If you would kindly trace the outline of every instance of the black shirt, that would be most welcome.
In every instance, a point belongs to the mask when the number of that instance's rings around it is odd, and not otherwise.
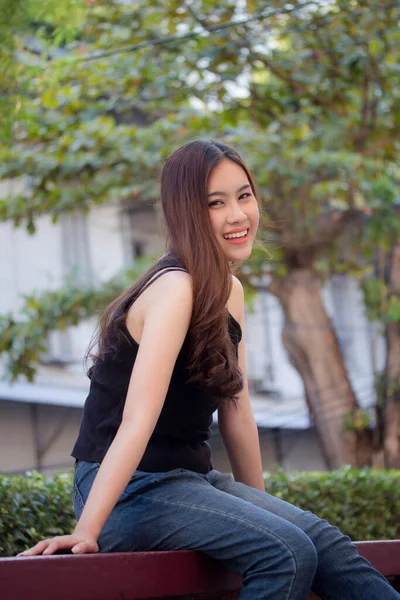
[[[177,468],[183,468],[206,474],[212,468],[210,447],[208,443],[213,412],[218,408],[219,401],[201,390],[197,382],[187,383],[189,377],[187,368],[189,355],[188,339],[187,335],[178,354],[162,410],[152,435],[137,469],[149,472],[168,471]],[[101,462],[113,440],[120,425],[129,383],[139,345],[131,336],[125,324],[122,324],[124,336],[117,353],[107,354],[96,362],[91,377],[90,391],[85,403],[79,435],[72,452],[72,457],[92,462]],[[229,312],[229,331],[236,348],[242,337],[240,325]],[[152,278],[151,283],[165,271]]]

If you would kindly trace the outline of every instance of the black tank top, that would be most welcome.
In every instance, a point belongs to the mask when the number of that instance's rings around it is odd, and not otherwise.
[[[189,350],[187,335],[178,354],[163,407],[152,435],[137,469],[149,472],[161,472],[179,468],[183,468],[206,474],[212,468],[210,447],[208,442],[213,413],[218,407],[219,401],[201,390],[197,382],[187,383]],[[71,454],[74,458],[94,462],[101,462],[114,438],[121,423],[124,405],[132,370],[137,354],[139,346],[130,334],[124,323],[122,328],[125,335],[116,353],[106,355],[97,361],[92,372],[90,390],[85,403],[79,435]],[[229,333],[236,348],[242,337],[240,325],[229,312]],[[162,274],[171,270],[184,270],[176,268],[169,268],[161,271],[144,286],[142,291]]]

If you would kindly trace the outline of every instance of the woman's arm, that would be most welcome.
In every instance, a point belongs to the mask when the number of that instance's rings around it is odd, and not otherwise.
[[[42,541],[22,555],[51,554],[61,548],[71,548],[74,553],[96,551],[96,541],[107,519],[138,465],[159,417],[166,395],[177,356],[181,348],[189,327],[193,306],[191,279],[186,273],[173,272],[166,274],[151,286],[152,290],[144,312],[144,324],[138,352],[132,372],[125,404],[121,425],[99,469],[83,511],[72,536],[64,536]]]
[[[261,455],[257,428],[251,406],[247,378],[245,356],[244,327],[244,297],[242,285],[238,279],[234,277],[230,302],[232,307],[231,311],[242,327],[242,338],[238,350],[238,362],[244,378],[243,390],[238,394],[239,402],[235,405],[230,401],[225,401],[218,411],[218,424],[221,435],[228,454],[235,480],[246,484],[252,487],[265,491],[262,469]]]

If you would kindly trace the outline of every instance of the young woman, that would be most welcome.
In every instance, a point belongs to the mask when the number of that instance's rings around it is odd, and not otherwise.
[[[238,279],[232,275],[232,267],[249,258],[259,222],[259,212],[253,179],[238,154],[231,148],[215,141],[195,141],[182,146],[167,159],[161,177],[161,199],[167,232],[167,250],[160,260],[135,284],[109,305],[100,321],[98,354],[90,371],[91,383],[79,436],[72,453],[75,458],[74,505],[78,522],[73,534],[44,540],[22,555],[49,554],[64,549],[74,553],[193,549],[209,554],[243,576],[242,600],[305,600],[310,590],[329,600],[388,600],[400,597],[371,565],[358,555],[349,538],[314,515],[265,493],[257,430],[250,403],[245,367],[243,289]],[[208,441],[212,415],[217,409],[220,432],[227,448],[235,480],[213,469]]]

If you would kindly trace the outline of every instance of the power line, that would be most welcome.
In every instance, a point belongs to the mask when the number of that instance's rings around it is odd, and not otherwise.
[[[225,23],[214,25],[204,25],[201,31],[193,31],[182,34],[166,37],[154,40],[149,40],[108,51],[98,53],[94,53],[85,57],[69,59],[73,62],[85,62],[111,56],[117,54],[135,51],[145,48],[177,42],[179,43],[192,38],[201,37],[206,33],[212,33],[243,25],[253,21],[258,21],[280,15],[284,15],[294,13],[307,6],[316,5],[315,1],[308,1],[298,6],[271,11],[272,10],[264,10],[250,17],[239,19]]]
[[[126,53],[138,50],[177,42],[177,43],[198,37],[202,37],[206,34],[212,33],[247,24],[251,22],[264,20],[276,16],[282,16],[292,14],[311,6],[318,7],[318,3],[311,0],[290,8],[285,8],[273,11],[269,10],[265,10],[248,17],[214,25],[210,25],[202,24],[202,29],[172,36],[148,40],[112,50],[94,53],[84,57],[67,57],[67,61],[75,63],[91,61],[117,54]],[[394,1],[381,6],[382,11],[389,10],[400,5],[400,0],[394,0]],[[315,25],[322,26],[327,24],[337,16],[335,15],[328,17],[323,17],[316,22]],[[357,18],[363,13],[368,12],[368,8],[358,11]]]

